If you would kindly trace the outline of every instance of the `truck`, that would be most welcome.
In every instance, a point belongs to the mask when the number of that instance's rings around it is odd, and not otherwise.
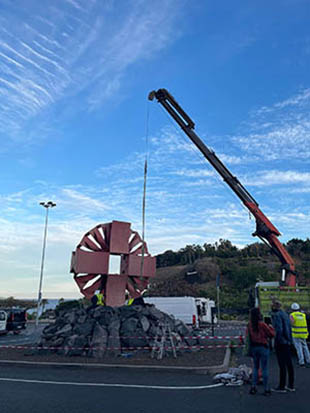
[[[277,300],[281,302],[284,311],[291,312],[291,303],[297,302],[300,306],[302,310],[306,313],[309,324],[310,324],[310,288],[305,286],[300,286],[290,287],[281,285],[279,281],[272,281],[268,282],[257,282],[255,285],[255,292],[254,296],[255,300],[255,306],[259,307],[264,319],[270,319],[271,305],[273,300]]]
[[[256,229],[252,235],[257,237],[268,246],[281,262],[281,280],[275,285],[271,286],[267,284],[259,283],[255,289],[255,301],[266,314],[267,307],[271,305],[271,301],[274,297],[286,302],[286,304],[300,301],[302,297],[299,291],[303,291],[303,306],[303,310],[310,311],[310,289],[307,287],[301,288],[297,288],[295,264],[293,259],[278,238],[281,235],[279,231],[261,210],[258,203],[241,183],[227,168],[217,156],[214,151],[207,147],[195,132],[195,123],[188,115],[170,93],[165,89],[159,89],[150,92],[148,98],[152,100],[156,99],[180,127],[207,160],[214,168],[246,207],[251,215],[255,217]]]
[[[216,307],[214,301],[208,298],[200,297],[183,296],[181,297],[144,297],[144,302],[147,304],[152,304],[160,310],[184,322],[185,324],[193,326],[195,328],[200,328],[210,324],[216,323],[217,321],[215,314]]]
[[[0,308],[0,334],[6,334],[11,331],[15,334],[19,334],[22,330],[26,328],[27,318],[26,309],[18,308]]]

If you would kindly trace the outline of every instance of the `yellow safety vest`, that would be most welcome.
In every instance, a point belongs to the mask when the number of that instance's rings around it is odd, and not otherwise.
[[[104,300],[104,295],[102,293],[98,293],[97,295],[96,293],[97,299],[97,305],[105,306],[103,305],[105,305]]]
[[[127,304],[128,306],[132,305],[132,304],[134,300],[135,299],[131,298],[127,300]]]
[[[292,336],[296,338],[298,338],[307,339],[308,335],[306,316],[304,313],[297,311],[292,313],[291,314],[291,315],[294,321],[292,325]]]

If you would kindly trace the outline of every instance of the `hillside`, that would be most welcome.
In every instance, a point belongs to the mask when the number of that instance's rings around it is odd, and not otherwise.
[[[240,312],[247,311],[249,307],[249,292],[258,280],[265,281],[279,280],[281,275],[281,263],[266,245],[259,243],[255,243],[239,249],[228,240],[222,240],[214,244],[196,245],[188,246],[176,252],[168,251],[157,256],[157,266],[156,277],[151,282],[149,295],[164,296],[177,296],[182,295],[203,296],[216,299],[216,280],[218,275],[220,276],[221,306],[229,312],[233,311]],[[292,239],[285,245],[295,262],[298,275],[297,281],[299,285],[310,285],[310,238],[304,241],[299,239]]]

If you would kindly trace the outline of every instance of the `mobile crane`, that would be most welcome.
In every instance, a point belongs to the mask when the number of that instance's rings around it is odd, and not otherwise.
[[[234,192],[255,218],[256,222],[256,231],[251,235],[257,236],[266,244],[267,244],[278,257],[282,264],[282,282],[291,287],[296,286],[296,278],[295,265],[293,259],[278,239],[277,237],[281,235],[278,230],[263,213],[260,209],[258,204],[252,196],[240,182],[226,167],[212,150],[207,147],[194,131],[195,125],[193,121],[181,107],[170,93],[165,89],[160,89],[149,93],[149,100],[156,98],[182,129],[209,162],[221,176],[226,183]]]
[[[256,230],[252,235],[260,238],[264,243],[270,247],[273,252],[279,259],[282,265],[282,271],[281,282],[258,282],[255,287],[255,304],[260,307],[264,316],[268,315],[270,308],[270,303],[272,299],[276,298],[281,300],[284,308],[289,309],[292,302],[298,302],[305,310],[310,311],[310,289],[307,287],[297,287],[295,265],[294,261],[286,249],[278,239],[281,234],[260,209],[258,203],[240,182],[237,177],[232,174],[212,150],[208,148],[195,132],[195,124],[170,93],[165,89],[160,89],[149,92],[148,100],[156,99],[176,122],[199,150],[238,197],[256,220]]]
[[[269,315],[271,301],[276,298],[281,300],[284,309],[289,310],[292,302],[298,302],[303,309],[308,313],[310,320],[310,287],[297,287],[295,264],[293,259],[285,248],[277,238],[281,235],[278,230],[263,213],[260,209],[258,204],[252,196],[241,183],[226,167],[213,151],[207,147],[195,132],[195,123],[181,107],[171,94],[165,89],[159,89],[149,93],[148,100],[157,100],[171,116],[200,151],[221,176],[226,183],[234,192],[254,217],[256,222],[256,230],[252,235],[260,238],[265,244],[269,246],[274,253],[279,259],[282,265],[282,273],[281,282],[274,281],[268,282],[258,282],[255,286],[255,305],[259,307],[264,317],[268,317]]]

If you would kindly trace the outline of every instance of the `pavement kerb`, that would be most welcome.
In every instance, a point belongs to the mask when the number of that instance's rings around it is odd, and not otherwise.
[[[24,361],[12,360],[0,360],[0,364],[32,366],[42,367],[46,366],[57,367],[67,367],[90,368],[104,368],[133,369],[140,370],[144,369],[156,371],[169,372],[179,372],[184,373],[188,372],[200,374],[214,374],[222,372],[227,371],[229,365],[231,353],[230,347],[227,347],[222,365],[212,366],[193,367],[171,366],[165,366],[143,365],[114,364],[94,363],[69,363],[47,362]]]

